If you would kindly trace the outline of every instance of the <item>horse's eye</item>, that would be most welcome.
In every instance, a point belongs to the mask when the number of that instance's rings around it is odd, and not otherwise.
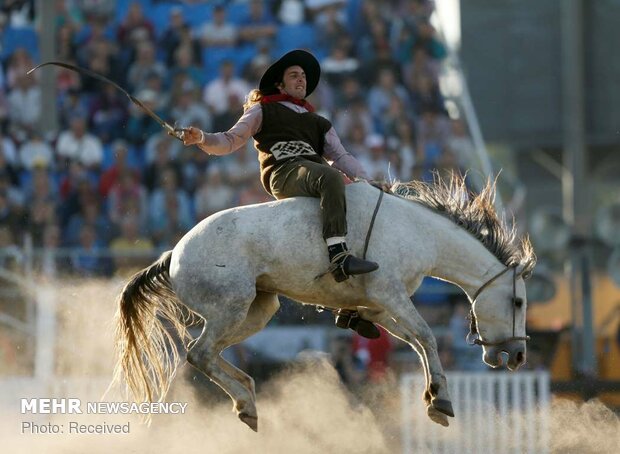
[[[523,299],[521,298],[515,298],[514,300],[514,304],[517,308],[521,308],[523,304]]]

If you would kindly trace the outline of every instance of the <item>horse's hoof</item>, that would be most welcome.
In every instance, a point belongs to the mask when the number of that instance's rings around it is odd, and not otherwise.
[[[252,416],[246,413],[239,413],[238,417],[239,416],[240,420],[250,427],[253,431],[257,432],[258,430],[258,419],[256,416]]]
[[[432,421],[445,427],[449,427],[449,422],[447,416],[443,413],[439,411],[432,406],[428,406],[427,409],[427,414]]]
[[[451,402],[449,400],[441,399],[436,399],[432,401],[431,406],[440,412],[450,417],[454,417],[455,416]]]

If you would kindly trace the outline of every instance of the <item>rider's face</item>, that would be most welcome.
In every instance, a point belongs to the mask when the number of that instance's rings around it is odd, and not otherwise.
[[[295,65],[288,68],[284,71],[282,84],[277,85],[281,93],[285,93],[298,99],[303,99],[306,95],[306,75],[303,69],[299,66]]]

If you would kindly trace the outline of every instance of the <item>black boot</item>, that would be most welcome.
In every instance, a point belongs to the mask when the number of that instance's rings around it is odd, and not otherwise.
[[[336,315],[335,324],[340,328],[346,329],[349,328],[357,332],[360,336],[371,339],[375,339],[380,337],[380,331],[372,322],[362,319],[357,311],[351,311],[343,309],[340,309]]]
[[[374,271],[379,267],[377,263],[358,258],[350,254],[345,242],[332,245],[327,247],[331,264],[334,268],[332,274],[337,282],[341,282],[347,279],[352,275],[356,275],[365,274]]]

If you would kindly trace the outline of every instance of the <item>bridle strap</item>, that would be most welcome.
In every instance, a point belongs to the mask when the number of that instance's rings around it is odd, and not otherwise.
[[[481,339],[477,327],[477,321],[472,307],[469,314],[470,322],[470,331],[466,338],[467,343],[471,345],[492,346],[499,346],[512,341],[526,341],[530,340],[530,336],[515,336],[516,326],[516,310],[517,306],[516,297],[517,264],[506,268],[491,278],[479,288],[472,298],[472,306],[478,297],[490,284],[510,270],[513,269],[513,290],[512,305],[513,309],[512,332],[512,337],[501,341],[493,342],[485,341]],[[470,338],[475,335],[479,336],[470,342]]]
[[[478,290],[473,296],[471,301],[475,301],[480,294],[489,286],[496,280],[503,275],[508,271],[511,269],[514,269],[516,273],[516,267],[512,266],[514,267],[507,267],[492,277],[478,289]],[[514,293],[514,287],[513,289],[513,295]]]

